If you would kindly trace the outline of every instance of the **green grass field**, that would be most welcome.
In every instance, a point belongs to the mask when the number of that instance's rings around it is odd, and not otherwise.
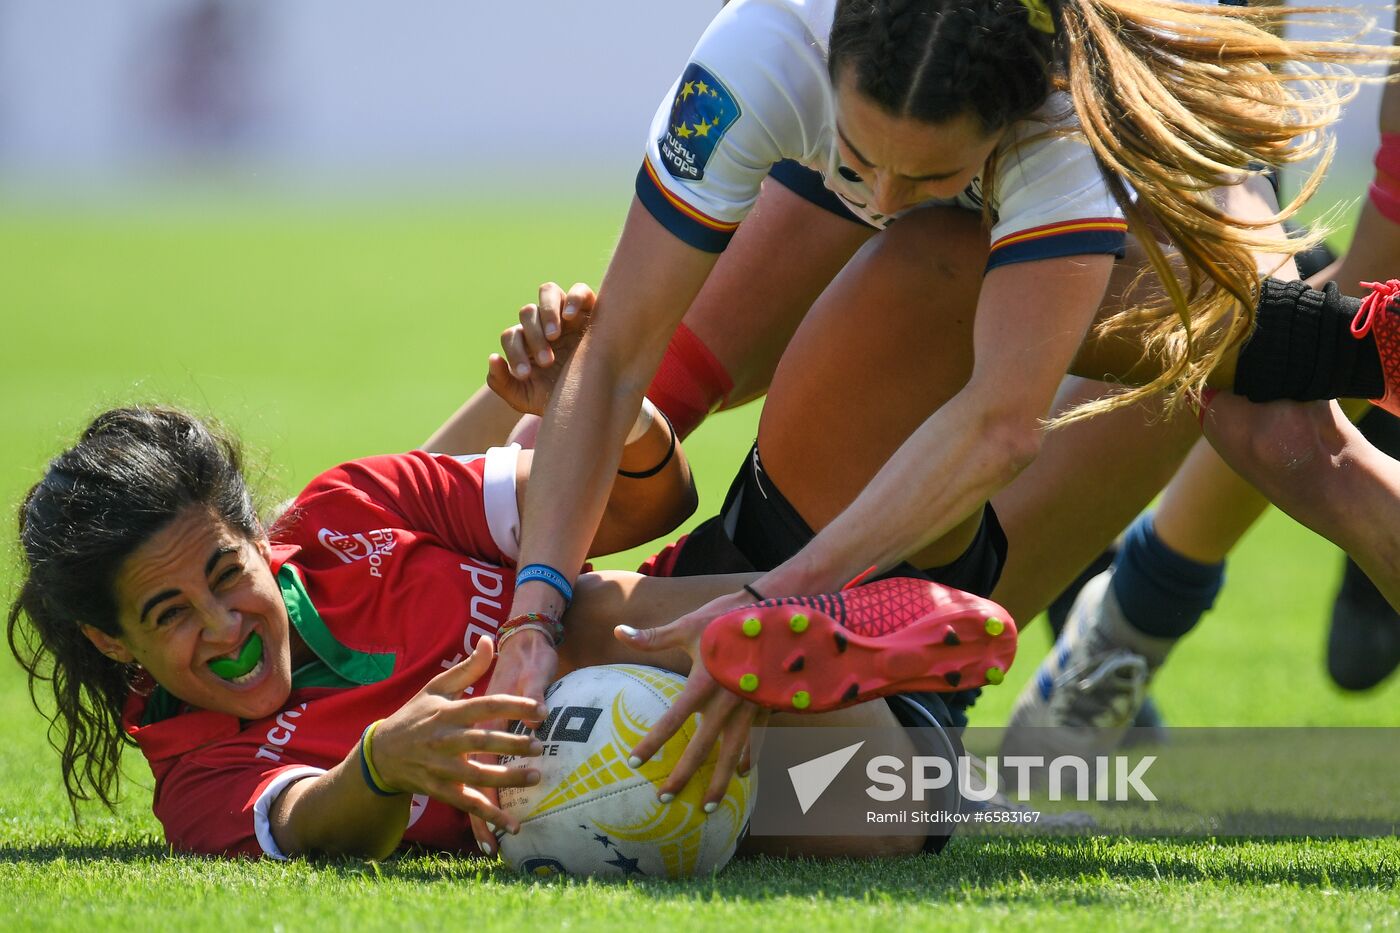
[[[0,498],[10,536],[14,505],[51,455],[101,406],[135,400],[177,401],[220,416],[246,438],[270,502],[338,460],[417,445],[480,381],[496,335],[542,279],[598,281],[620,219],[619,203],[549,205],[550,226],[523,217],[518,205],[461,203],[414,208],[253,208],[70,215],[19,211],[0,213]],[[586,928],[763,929],[1089,926],[1127,928],[1259,926],[1349,929],[1400,926],[1400,839],[956,840],[942,856],[881,863],[738,861],[713,878],[689,883],[527,883],[500,865],[424,856],[371,863],[231,863],[168,856],[149,810],[149,777],[139,756],[130,755],[127,799],[114,816],[92,807],[74,827],[61,792],[57,765],[13,661],[0,662],[0,891],[0,924],[6,928],[185,929],[519,928],[530,923]],[[1328,684],[1322,665],[1326,613],[1340,564],[1334,549],[1285,519],[1271,514],[1239,549],[1220,605],[1178,653],[1153,689],[1172,723],[1199,725],[1400,725],[1400,680],[1361,696],[1345,696]],[[756,407],[708,423],[688,447],[702,486],[701,518],[714,510],[756,425]],[[978,724],[999,724],[1046,641],[1037,624],[1007,682],[978,704]],[[3,582],[8,597],[14,579],[8,541]],[[610,566],[634,566],[639,552],[606,561]]]

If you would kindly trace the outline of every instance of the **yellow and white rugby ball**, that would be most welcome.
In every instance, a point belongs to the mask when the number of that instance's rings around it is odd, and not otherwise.
[[[506,759],[509,768],[538,767],[542,780],[533,787],[502,788],[500,806],[521,821],[520,834],[500,836],[501,856],[521,872],[539,877],[556,874],[682,877],[718,871],[730,859],[753,806],[753,776],[731,778],[721,805],[710,815],[702,810],[702,796],[712,776],[718,746],[682,792],[666,805],[657,800],[659,785],[675,766],[699,723],[694,715],[652,759],[635,769],[628,765],[630,751],[664,713],[684,688],[685,678],[659,669],[636,665],[610,665],[576,670],[552,685],[546,695],[549,716],[536,732],[544,746],[542,756]]]

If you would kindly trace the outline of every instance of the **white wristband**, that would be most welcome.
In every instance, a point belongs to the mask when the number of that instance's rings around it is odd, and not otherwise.
[[[648,398],[644,397],[636,419],[625,441],[625,445],[630,445],[643,437],[655,419],[657,411],[654,405]]]

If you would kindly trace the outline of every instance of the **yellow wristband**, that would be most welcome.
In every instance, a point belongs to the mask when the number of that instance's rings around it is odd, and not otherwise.
[[[387,795],[395,795],[402,792],[391,789],[382,778],[374,765],[372,751],[372,742],[374,733],[382,720],[375,720],[366,730],[362,739],[362,756],[365,767],[372,781],[372,787]]]

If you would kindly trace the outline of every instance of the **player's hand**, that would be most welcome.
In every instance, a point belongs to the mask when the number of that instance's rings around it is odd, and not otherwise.
[[[644,762],[656,754],[693,714],[700,713],[700,725],[675,767],[657,789],[663,804],[680,792],[709,757],[718,739],[720,750],[712,776],[702,798],[706,812],[713,812],[724,798],[727,786],[742,763],[747,764],[751,726],[766,720],[768,712],[719,686],[701,663],[700,637],[713,619],[728,611],[752,603],[752,597],[742,593],[719,598],[667,625],[642,631],[624,625],[615,628],[615,637],[648,652],[680,648],[688,653],[692,662],[685,688],[669,709],[630,754]]]
[[[499,730],[507,720],[538,720],[545,714],[541,699],[513,695],[498,690],[483,696],[463,698],[463,691],[486,675],[494,658],[494,647],[490,638],[482,638],[470,657],[433,678],[421,691],[380,724],[373,737],[373,756],[376,769],[389,787],[407,793],[421,793],[515,833],[519,822],[498,807],[495,788],[533,785],[540,780],[536,769],[509,769],[496,763],[495,755],[527,756],[540,754],[540,742],[532,735],[518,735]],[[485,850],[494,853],[494,837],[487,831]],[[474,760],[476,754],[490,755],[489,761]]]
[[[537,705],[529,714],[510,717],[531,726],[537,726],[547,714],[543,699],[545,689],[554,681],[558,667],[558,654],[549,639],[539,632],[528,630],[516,633],[506,644],[498,658],[487,689],[492,696],[499,694],[527,699]],[[473,810],[471,817],[472,832],[482,850],[489,854],[495,851],[496,837],[489,823],[513,833],[518,831],[518,824],[509,824],[479,815]],[[481,789],[492,807],[499,808],[494,786]],[[495,755],[487,753],[476,758],[483,766],[494,766],[498,760]],[[504,720],[484,723],[484,727],[491,729],[504,729]]]
[[[597,297],[590,287],[582,283],[575,284],[566,294],[558,284],[550,282],[540,286],[538,302],[521,307],[518,322],[501,333],[502,354],[492,354],[488,361],[488,384],[505,401],[523,414],[542,414],[551,396],[563,365],[571,358],[579,343]]]

